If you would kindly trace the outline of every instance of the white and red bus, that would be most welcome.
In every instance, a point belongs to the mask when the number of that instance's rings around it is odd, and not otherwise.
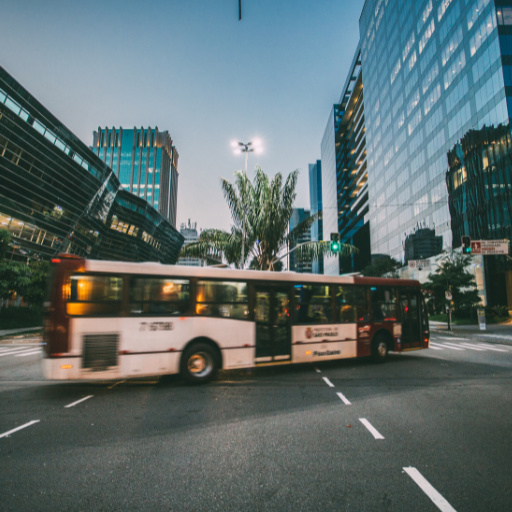
[[[191,382],[205,382],[212,378],[217,369],[233,369],[269,365],[316,362],[337,359],[370,356],[377,362],[385,360],[389,351],[399,352],[429,348],[428,316],[419,282],[411,280],[318,275],[164,265],[156,263],[133,263],[87,260],[68,255],[61,255],[54,260],[45,328],[44,375],[51,379],[110,379],[180,373]]]

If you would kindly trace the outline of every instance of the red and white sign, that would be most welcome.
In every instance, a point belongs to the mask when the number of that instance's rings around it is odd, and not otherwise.
[[[476,241],[471,241],[471,253],[476,255],[480,254],[485,255],[508,255],[509,251],[509,240],[478,240]]]

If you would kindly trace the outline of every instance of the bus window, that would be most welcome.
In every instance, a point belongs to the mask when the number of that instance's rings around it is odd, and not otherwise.
[[[333,322],[331,300],[330,287],[322,285],[295,285],[296,311],[296,323],[301,324],[324,324]]]
[[[138,277],[131,280],[130,287],[130,313],[136,315],[182,315],[188,310],[190,284],[188,280],[183,280],[168,278],[154,278]]]
[[[196,312],[198,315],[239,319],[247,319],[249,315],[247,283],[237,282],[198,281],[197,286],[196,303]]]
[[[97,275],[89,275],[80,274],[71,276],[67,301],[67,314],[75,316],[117,316],[120,312],[122,297],[122,278],[109,276]]]
[[[397,322],[397,309],[396,290],[393,288],[387,288],[378,286],[380,287],[371,287],[370,292],[371,296],[372,316],[372,320],[376,322],[392,321]]]
[[[366,293],[366,289],[362,286],[344,285],[346,286],[338,286],[336,293],[336,306],[338,309],[340,323],[351,323],[368,321],[368,305]]]

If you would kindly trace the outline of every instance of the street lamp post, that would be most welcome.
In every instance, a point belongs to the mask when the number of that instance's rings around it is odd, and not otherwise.
[[[236,141],[232,141],[231,145],[234,149],[234,153],[237,154],[245,153],[245,174],[243,196],[243,207],[242,230],[242,267],[243,269],[245,258],[245,218],[246,214],[245,207],[246,183],[247,177],[248,153],[255,151],[259,153],[261,152],[261,143],[258,138],[253,141],[246,143]]]

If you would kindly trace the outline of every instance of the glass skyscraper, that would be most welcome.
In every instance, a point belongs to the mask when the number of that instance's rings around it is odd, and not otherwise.
[[[460,240],[453,240],[446,182],[447,154],[470,130],[480,130],[485,126],[509,125],[508,94],[512,97],[512,78],[509,65],[512,61],[512,35],[512,8],[502,7],[492,0],[367,0],[360,19],[361,55],[365,95],[366,138],[368,167],[369,214],[372,253],[384,253],[403,260],[405,238],[421,226],[434,229],[437,235],[442,235],[444,249],[460,246]]]
[[[167,131],[160,132],[157,128],[139,128],[128,129],[109,127],[93,132],[93,150],[115,173],[124,189],[144,199],[176,227],[178,173],[178,153]]]
[[[319,213],[319,218],[312,223],[311,228],[311,241],[318,241],[323,240],[322,198],[322,174],[321,161],[317,160],[315,164],[309,164],[309,181],[310,203],[310,212],[311,216]],[[312,272],[316,274],[323,274],[323,259],[319,259],[312,262]]]
[[[367,153],[366,146],[365,109],[363,94],[363,79],[360,50],[359,46],[355,53],[339,102],[334,105],[328,120],[321,146],[324,240],[330,240],[330,233],[340,233],[340,242],[351,244],[358,248],[358,254],[346,257],[324,258],[325,273],[331,275],[359,271],[371,262],[369,225],[366,218],[369,206]]]

